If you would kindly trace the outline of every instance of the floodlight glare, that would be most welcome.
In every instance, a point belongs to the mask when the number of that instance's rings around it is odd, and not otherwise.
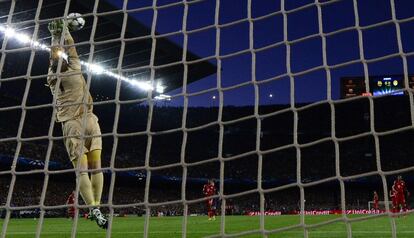
[[[161,94],[157,96],[154,98],[157,100],[164,100],[171,101],[171,96],[163,94]]]
[[[40,44],[39,42],[32,42],[31,46],[35,48],[39,48]]]
[[[16,35],[17,42],[18,40],[21,43],[26,44],[31,42],[31,40],[29,36],[22,34],[20,34],[20,33]]]
[[[135,80],[127,79],[127,82],[131,83],[130,84],[145,90],[148,91],[153,90],[153,88],[151,84],[149,83],[151,82],[143,82]]]
[[[15,30],[11,28],[6,28],[4,32],[5,32],[5,36],[9,38],[13,38],[16,34]]]
[[[60,57],[66,60],[67,62],[68,60],[68,55],[62,51],[60,49],[57,53],[59,57]]]
[[[87,70],[94,74],[98,75],[103,74],[108,76],[112,78],[118,79],[126,82],[142,90],[149,91],[153,91],[154,89],[150,81],[140,81],[135,79],[131,79],[107,70],[102,66],[95,64],[91,64],[84,61],[80,61],[81,65],[85,66]],[[11,39],[14,39],[19,42],[23,44],[30,44],[30,48],[31,47],[39,50],[51,52],[50,46],[40,43],[37,41],[31,40],[31,37],[22,33],[17,33],[14,29],[10,27],[6,27],[5,25],[0,25],[0,32],[3,32],[5,36]],[[155,90],[158,93],[164,93],[165,87],[160,84],[155,87]],[[66,53],[59,51],[58,55],[68,61],[68,56]],[[168,96],[169,95],[164,95],[163,99],[168,99],[164,96]]]
[[[164,93],[165,88],[166,87],[160,84],[157,84],[156,88],[156,92],[159,93]]]
[[[105,71],[103,67],[95,64],[88,64],[87,66],[89,71],[91,71],[91,72],[99,75],[103,73],[105,72],[103,71]]]

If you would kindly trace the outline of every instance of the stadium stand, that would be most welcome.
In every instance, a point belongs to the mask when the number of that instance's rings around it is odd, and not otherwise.
[[[341,175],[347,176],[376,170],[374,142],[370,135],[360,139],[340,143]],[[302,182],[310,182],[335,175],[335,159],[332,141],[327,141],[302,149]],[[296,182],[296,154],[293,147],[266,154],[263,158],[263,187],[268,188]],[[380,137],[382,167],[384,171],[412,166],[413,152],[410,145],[414,138],[414,132],[410,130],[393,135]],[[255,155],[225,162],[225,194],[231,194],[250,189],[256,185],[257,175],[257,159]],[[338,138],[368,131],[367,101],[362,99],[351,104],[344,103],[337,105],[336,125]],[[170,169],[155,170],[152,175],[150,197],[151,203],[179,200],[182,174],[182,168],[178,166]],[[302,144],[311,140],[320,139],[330,134],[330,121],[322,118],[329,118],[330,111],[328,104],[299,112],[299,139]],[[405,110],[400,110],[409,100],[404,96],[375,99],[377,132],[403,126],[409,120],[410,114]],[[261,133],[262,151],[292,143],[292,114],[287,113],[264,119]],[[216,157],[217,153],[218,126],[212,126],[193,133],[189,133],[185,160],[190,163]],[[255,122],[241,122],[225,128],[223,155],[227,157],[240,154],[255,149]],[[157,166],[179,162],[182,137],[182,133],[168,133],[154,136],[151,151],[151,166]],[[145,171],[133,171],[117,178],[114,194],[114,204],[138,203],[142,201],[145,187]],[[126,137],[119,139],[115,167],[125,168],[144,165],[146,137]],[[306,189],[306,209],[338,209],[340,201],[339,183],[330,182]],[[346,181],[346,201],[349,208],[365,208],[373,190],[382,190],[380,177],[372,176],[367,178]],[[18,176],[12,200],[13,206],[24,206],[38,204],[43,182],[43,175],[32,175],[28,176]],[[208,178],[219,178],[219,166],[218,161],[206,164],[188,167],[187,199],[202,198],[202,185]],[[45,204],[49,206],[64,204],[69,193],[74,189],[73,175],[53,175],[49,180]],[[291,213],[298,209],[298,189],[292,188],[266,194],[266,208]],[[182,108],[160,106],[154,108],[153,131],[160,131],[176,127],[181,120]],[[229,214],[243,214],[249,211],[257,210],[258,202],[257,193],[228,200]],[[19,156],[29,161],[45,161],[47,141],[36,141],[24,142]],[[217,108],[189,108],[188,124],[194,126],[215,120]],[[59,140],[54,144],[51,160],[64,168],[70,168],[63,145]],[[1,170],[9,170],[10,163],[5,163],[4,156],[12,158],[15,152],[16,142],[0,143]],[[151,211],[152,215],[181,215],[183,210],[182,204],[178,203],[155,208]],[[6,117],[1,116],[0,122],[10,124],[0,131],[1,138],[15,137],[18,118]],[[25,137],[31,137],[37,135],[39,131],[47,130],[48,124],[29,119],[25,124]],[[145,130],[146,118],[137,116],[132,122],[131,117],[123,117],[124,122],[119,124],[136,131]],[[251,111],[252,107],[225,107],[224,111],[230,112],[233,117],[240,117]],[[130,214],[142,215],[143,211],[139,206],[117,210],[121,215]],[[146,115],[148,108],[142,105],[129,108],[129,114]],[[203,213],[203,203],[189,206],[189,213]],[[284,105],[271,105],[260,108],[263,113],[282,109]],[[7,187],[10,182],[8,175],[2,175],[0,181],[2,191],[7,191]],[[104,151],[104,166],[108,166],[111,151]],[[0,102],[4,104],[15,103],[12,98],[3,96]],[[64,208],[57,212],[51,210],[50,216],[64,215]],[[22,166],[18,163],[17,170],[31,170],[31,166]],[[404,176],[409,184],[414,182],[414,176]],[[1,193],[0,203],[4,203],[7,193]],[[108,115],[103,113],[99,116],[105,122]],[[103,131],[111,125],[102,122]],[[320,123],[315,124],[315,115],[320,118]],[[113,143],[105,138],[103,143]],[[109,184],[104,188],[107,192]],[[111,179],[107,173],[106,179]]]

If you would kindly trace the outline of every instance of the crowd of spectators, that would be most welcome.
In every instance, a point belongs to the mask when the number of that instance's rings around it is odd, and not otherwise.
[[[183,164],[187,169],[187,178],[220,178],[220,170],[223,165],[225,181],[239,181],[237,187],[229,192],[234,193],[255,188],[258,177],[262,177],[264,189],[297,182],[299,170],[301,182],[305,183],[339,175],[348,176],[378,170],[377,166],[379,161],[383,170],[388,171],[413,166],[413,157],[412,144],[414,133],[411,129],[377,137],[368,134],[351,140],[338,140],[330,138],[333,132],[338,139],[371,131],[386,131],[407,126],[411,117],[406,97],[374,99],[374,129],[371,125],[368,100],[363,99],[356,101],[335,105],[335,121],[331,121],[331,108],[328,103],[298,111],[297,142],[304,145],[325,138],[323,142],[301,147],[300,151],[294,144],[294,113],[290,111],[261,119],[261,129],[257,130],[257,119],[253,118],[221,126],[216,124],[186,132],[180,130],[165,132],[167,130],[181,128],[183,109],[175,107],[155,107],[152,116],[151,129],[154,133],[151,138],[147,135],[123,136],[118,138],[117,148],[113,147],[113,136],[103,138],[103,167],[109,167],[113,149],[116,150],[114,161],[115,167],[124,168],[144,166],[147,158],[151,167],[174,165],[170,167],[152,171],[152,176],[163,176],[180,179],[183,177]],[[149,108],[145,106],[130,105],[122,108],[118,129],[119,134],[146,130]],[[43,184],[43,179],[34,180],[30,178],[16,180],[11,203],[15,206],[20,206],[39,203]],[[122,184],[117,184],[114,189],[113,204],[135,204],[143,201],[144,184],[126,181]],[[46,196],[45,205],[53,205],[64,204],[67,196],[74,188],[74,181],[50,180]],[[306,193],[306,205],[308,209],[336,208],[340,205],[341,195],[336,185],[331,185],[336,187],[335,192],[321,199],[320,193],[311,190]],[[265,198],[267,208],[290,211],[298,208],[297,190],[285,193],[269,194]],[[21,143],[19,156],[34,160],[45,160],[49,144],[48,139],[25,141]],[[217,108],[188,108],[186,124],[188,128],[204,125],[217,120]],[[27,118],[44,118],[49,116],[34,113],[26,118],[22,132],[24,138],[48,134],[49,124],[40,120],[28,120]],[[0,138],[12,138],[17,136],[21,113],[13,112],[0,117],[0,126]],[[166,189],[163,184],[151,189],[150,202],[180,201],[182,192],[178,189]],[[232,213],[242,213],[248,210],[258,210],[258,196],[230,199],[226,205],[233,208]],[[348,192],[346,204],[352,207],[365,207],[374,185]],[[253,107],[224,107],[223,112],[223,120],[227,121],[253,114]],[[58,162],[67,167],[70,166],[62,141],[56,140],[53,144],[50,160]],[[152,208],[150,213],[181,214],[183,210],[181,202]],[[113,115],[98,109],[96,113],[99,117],[103,132],[111,132],[113,128]],[[0,143],[0,155],[13,156],[18,148],[17,141],[12,140]],[[123,213],[140,214],[145,210],[141,205],[119,210]],[[199,186],[186,191],[187,199],[202,197]],[[271,105],[260,107],[260,113],[265,114],[287,107]],[[189,212],[201,212],[204,208],[204,203],[189,206]],[[2,191],[6,191],[11,179],[1,177]],[[2,107],[11,105],[14,99],[8,98],[0,102]],[[222,164],[218,159],[202,164],[197,162],[221,157],[225,159]],[[54,135],[60,135],[60,127],[55,125]],[[2,193],[0,202],[4,204],[7,193]],[[0,163],[1,170],[11,169]],[[257,153],[257,148],[266,153]],[[225,190],[231,187],[226,182]],[[282,145],[284,149],[274,150]],[[2,111],[0,115],[5,115],[6,111]],[[144,175],[148,171],[140,170]],[[323,187],[323,191],[332,189]],[[182,164],[182,158],[186,163]]]
[[[140,216],[146,213],[146,208],[143,204],[145,191],[145,187],[135,186],[131,186],[131,184],[116,184],[113,191],[112,203],[115,207],[114,212],[122,216],[127,215],[135,215]],[[180,189],[164,186],[149,190],[149,211],[152,216],[160,216],[158,215],[170,216],[183,215],[184,207],[181,198],[181,193]],[[13,191],[10,203],[11,207],[22,207],[19,211],[32,211],[37,210],[24,208],[26,206],[40,205],[42,191],[44,184],[43,178],[30,176],[17,177],[13,186]],[[322,186],[309,189],[305,189],[305,210],[332,210],[341,208],[341,194],[338,186],[334,185]],[[75,188],[75,183],[72,181],[49,179],[43,205],[51,207],[45,211],[56,215],[65,216],[67,208],[54,208],[52,207],[66,204],[66,200],[69,195]],[[284,213],[292,213],[300,209],[300,194],[299,189],[288,188],[275,192],[264,193],[264,207],[265,211],[280,211]],[[250,194],[237,196],[226,199],[226,214],[231,215],[237,215],[260,211],[260,197],[258,193],[252,193]],[[346,209],[367,209],[368,201],[372,201],[372,188],[353,186],[346,191]],[[12,181],[9,176],[2,176],[0,179],[0,188],[2,192],[0,196],[0,205],[6,204],[9,189]],[[200,215],[206,213],[205,207],[206,201],[188,204],[188,214],[196,214]],[[202,197],[202,190],[198,187],[187,190],[186,195],[186,199],[190,201]],[[102,203],[107,205],[109,194],[109,187],[107,183],[104,189]],[[218,210],[220,210],[220,200],[218,200]],[[104,209],[107,213],[109,209],[104,205]],[[83,204],[81,198],[78,203]],[[116,207],[118,205],[122,205],[122,208]],[[80,212],[86,212],[86,208]],[[171,202],[168,204],[162,204],[166,202]]]

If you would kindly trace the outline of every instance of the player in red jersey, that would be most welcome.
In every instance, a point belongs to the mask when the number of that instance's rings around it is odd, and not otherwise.
[[[406,193],[408,197],[409,196],[409,192],[408,191],[405,183],[401,176],[399,176],[398,175],[397,180],[394,181],[394,186],[393,184],[396,194],[396,199],[397,207],[398,211],[402,210],[403,211],[407,211],[406,198]]]
[[[203,194],[207,197],[212,196],[216,194],[216,190],[215,186],[214,181],[213,179],[210,179],[207,184],[204,185],[203,190]],[[208,216],[208,220],[215,220],[216,207],[215,202],[213,198],[211,198],[207,200],[207,206]]]
[[[374,210],[378,210],[379,208],[379,199],[378,195],[376,191],[374,191],[373,194]]]
[[[393,185],[390,191],[390,196],[392,203],[392,212],[394,213],[398,212],[397,205],[398,207],[397,203],[397,199],[395,185]]]
[[[67,209],[68,217],[72,219],[74,218],[75,214],[75,207],[73,206],[69,206]],[[73,191],[69,196],[66,203],[67,205],[74,204],[75,200],[75,191]]]

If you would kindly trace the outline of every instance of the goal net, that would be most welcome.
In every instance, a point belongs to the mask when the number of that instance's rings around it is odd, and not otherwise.
[[[133,236],[154,237],[233,237],[237,236],[270,237],[319,237],[323,235],[350,237],[371,232],[357,225],[377,219],[383,222],[385,229],[372,231],[396,238],[399,232],[413,233],[395,220],[400,218],[392,213],[389,192],[394,181],[401,175],[409,191],[413,183],[414,100],[413,43],[414,16],[412,1],[318,0],[290,1],[241,0],[237,1],[207,0],[0,0],[0,221],[2,238],[23,235],[30,237],[77,237],[90,234],[111,237]],[[85,204],[80,195],[80,167],[73,168],[63,141],[74,137],[64,135],[55,115],[61,106],[47,85],[51,48],[50,22],[61,19],[67,26],[69,13],[80,13],[85,22],[84,28],[71,32],[87,87],[93,99],[93,110],[99,120],[101,135],[87,135],[86,120],[82,117],[79,155],[85,154],[84,145],[92,138],[102,138],[101,168],[89,169],[89,175],[103,171],[104,181],[100,210],[108,217],[108,230],[95,229],[83,217],[94,206]],[[379,194],[381,213],[370,212],[374,190]],[[212,178],[217,192],[208,195],[203,188]],[[57,71],[61,70],[70,57],[61,51]],[[85,109],[90,106],[85,98],[81,103],[70,102]],[[74,204],[67,204],[67,197],[74,191]],[[63,219],[73,210],[73,219]],[[57,45],[68,47],[63,38]],[[406,203],[410,208],[411,197],[406,197]],[[55,74],[59,86],[60,73]]]
[[[375,207],[375,202],[373,201],[369,201],[368,204],[368,210],[378,210],[385,211],[386,209],[386,207],[392,208],[392,202],[390,201],[387,202],[383,201],[378,201],[378,208]]]

